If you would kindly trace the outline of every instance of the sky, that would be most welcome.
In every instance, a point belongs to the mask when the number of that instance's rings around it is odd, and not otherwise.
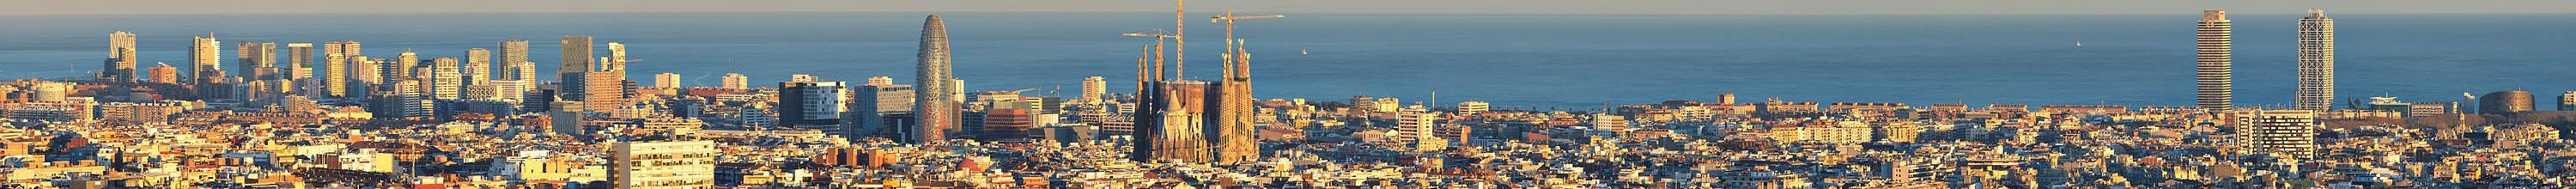
[[[2324,8],[2337,13],[2576,13],[2576,1],[2566,0],[2218,0],[1201,0],[1189,2],[1192,11],[1235,9],[1273,13],[1432,13],[1455,14],[1669,14],[1692,15],[1979,15],[2002,14],[2178,14],[2195,14],[2202,9],[2226,9],[2238,14],[2294,14],[2310,8]],[[1139,12],[1171,10],[1173,1],[1161,0],[0,0],[0,16],[56,15],[221,14],[328,13],[484,13],[507,12],[816,12],[958,12],[983,11],[1076,12]]]

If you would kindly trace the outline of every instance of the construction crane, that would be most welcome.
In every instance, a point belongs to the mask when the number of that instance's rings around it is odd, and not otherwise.
[[[1165,61],[1164,52],[1164,44],[1167,44],[1166,39],[1178,40],[1180,36],[1171,34],[1161,29],[1154,29],[1149,31],[1121,33],[1122,36],[1155,38],[1155,43],[1152,47],[1153,59],[1153,75],[1150,81],[1158,81],[1162,80],[1161,75],[1168,72],[1163,71]]]
[[[1273,14],[1265,15],[1237,15],[1232,9],[1226,12],[1209,18],[1211,23],[1218,23],[1220,22],[1225,24],[1225,37],[1227,53],[1224,57],[1224,76],[1231,77],[1247,76],[1248,68],[1248,63],[1238,61],[1245,61],[1247,55],[1242,52],[1241,41],[1234,37],[1235,20],[1269,19],[1282,18],[1286,16]],[[1224,78],[1227,79],[1236,79],[1234,78]]]

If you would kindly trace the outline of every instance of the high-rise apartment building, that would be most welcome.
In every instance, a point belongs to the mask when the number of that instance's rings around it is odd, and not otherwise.
[[[105,71],[101,73],[100,80],[110,82],[137,82],[137,51],[135,47],[136,38],[134,34],[126,31],[117,31],[110,34],[110,54],[103,67]]]
[[[423,78],[429,78],[431,82],[427,86],[427,92],[436,99],[455,99],[462,98],[462,90],[465,85],[464,81],[463,74],[459,73],[460,63],[456,58],[446,58],[442,57],[433,59],[433,63],[429,64],[423,73],[426,73]]]
[[[609,155],[613,159],[609,176],[614,188],[625,189],[684,189],[713,188],[717,168],[715,158],[719,153],[713,141],[663,141],[661,142],[613,142],[608,149]]]
[[[2228,20],[2224,10],[2206,10],[2197,24],[2197,56],[2196,71],[2198,96],[2197,104],[2200,109],[2226,109],[2232,107],[2232,35],[2232,21]]]
[[[205,36],[194,37],[189,55],[191,58],[191,73],[198,83],[205,83],[220,82],[225,75],[222,70],[220,59],[221,44],[211,33]]]
[[[913,112],[917,121],[912,122],[919,125],[913,133],[918,136],[907,136],[908,141],[919,143],[946,139],[943,130],[959,128],[959,97],[963,94],[957,93],[956,78],[952,76],[950,50],[944,24],[938,15],[934,14],[926,18],[919,43],[916,83],[920,87],[916,89],[916,106]]]
[[[323,44],[323,52],[326,59],[322,64],[324,87],[330,96],[335,97],[365,96],[367,94],[355,92],[362,89],[366,82],[359,81],[360,71],[356,64],[366,58],[360,54],[363,45],[355,41],[331,41]]]
[[[427,78],[420,69],[426,68],[417,53],[409,50],[407,50],[398,54],[397,58],[390,62],[380,62],[380,76],[385,77],[381,80],[395,80],[417,78]]]
[[[728,73],[721,78],[721,88],[730,89],[748,89],[748,78],[742,74],[736,73]]]
[[[2322,9],[2309,9],[2305,18],[2299,19],[2298,36],[2298,78],[2299,82],[2294,105],[2296,109],[2322,111],[2327,110],[2334,105],[2335,92],[2334,31],[2334,21],[2325,15]]]

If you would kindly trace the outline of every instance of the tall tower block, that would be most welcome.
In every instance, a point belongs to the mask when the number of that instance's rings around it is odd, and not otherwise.
[[[2298,79],[2299,83],[2295,101],[2295,109],[2324,111],[2331,108],[2335,97],[2334,22],[2320,9],[2309,9],[2305,18],[2299,19],[2298,36]]]
[[[2222,10],[2206,10],[2197,24],[2196,47],[2197,57],[2196,69],[2197,83],[2197,107],[2207,109],[2226,109],[2232,107],[2232,22],[2226,18],[2226,12]]]

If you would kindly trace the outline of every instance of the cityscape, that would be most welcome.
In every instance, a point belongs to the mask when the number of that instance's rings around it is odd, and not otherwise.
[[[1737,96],[1733,91],[1654,100],[1658,94],[1608,97],[1651,103],[1544,104],[1488,96],[1442,101],[1439,92],[1388,91],[1350,96],[1273,96],[1304,88],[1254,87],[1256,71],[1265,82],[1313,78],[1255,68],[1317,65],[1267,64],[1268,60],[1346,52],[1332,49],[1263,49],[1265,25],[1305,17],[1246,9],[1203,10],[1184,0],[1171,3],[1169,27],[1156,11],[1152,28],[1109,28],[1095,35],[1134,42],[1104,55],[1120,62],[1082,62],[1130,70],[1086,70],[1119,74],[1053,79],[1078,86],[966,87],[988,81],[969,76],[1027,74],[971,69],[977,58],[1022,52],[979,52],[969,26],[979,21],[955,13],[904,14],[908,73],[831,73],[835,68],[645,60],[666,54],[628,53],[668,39],[571,35],[436,43],[470,43],[473,48],[418,48],[427,44],[376,43],[378,52],[366,52],[362,40],[227,41],[210,31],[203,33],[106,32],[105,58],[43,64],[87,75],[8,79],[0,82],[0,188],[2576,188],[2576,91],[2462,91],[2459,97],[2368,95],[2389,89],[2337,88],[2336,20],[2325,9],[2294,10],[2297,19],[2231,19],[2228,8],[2151,14],[2168,41],[2146,44],[2183,50],[2153,53],[2156,79],[2189,86],[2135,95],[2187,100],[2186,102],[2059,102],[2040,105],[1965,101],[1803,101],[1799,96]],[[183,57],[146,56],[153,39],[188,35]],[[629,69],[653,64],[698,64],[703,70]],[[2238,84],[2240,78],[2290,78],[2283,84]],[[2284,44],[2288,49],[2238,51],[2241,44]],[[2294,32],[2238,32],[2239,27],[2293,28]],[[1832,70],[1728,70],[1724,72],[1841,72]],[[2422,90],[2475,90],[2477,88],[2421,84]],[[760,75],[742,73],[788,70],[812,74]],[[95,50],[96,38],[76,39],[84,50]],[[1504,89],[1446,88],[1453,94]],[[812,47],[825,49],[892,49],[897,47]],[[2369,64],[2350,64],[2347,69],[2370,71]],[[1823,80],[1800,85],[1850,84]]]

